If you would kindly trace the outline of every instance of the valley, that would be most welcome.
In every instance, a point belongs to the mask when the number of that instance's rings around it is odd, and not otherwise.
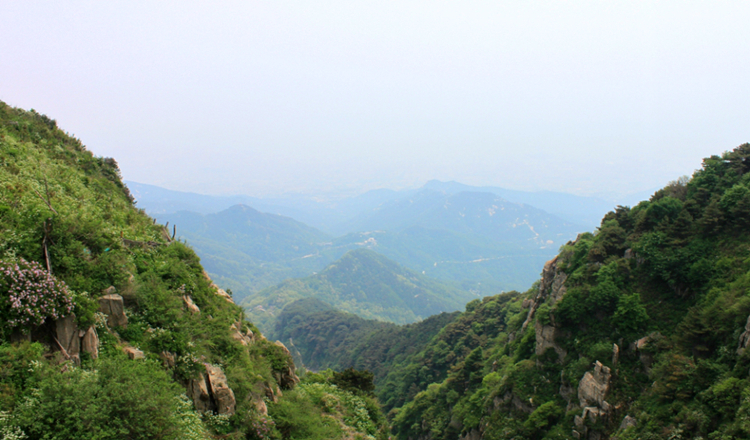
[[[750,436],[750,325],[750,236],[750,143],[708,158],[692,177],[675,180],[635,206],[618,206],[606,212],[592,232],[546,211],[507,200],[492,192],[435,190],[442,182],[398,197],[384,190],[350,202],[337,235],[281,215],[264,213],[243,203],[253,200],[190,197],[163,206],[196,208],[149,217],[122,181],[115,159],[97,157],[45,115],[0,104],[0,397],[0,432],[4,438],[327,439],[389,439],[412,440],[742,438]],[[161,192],[162,202],[175,195]]]

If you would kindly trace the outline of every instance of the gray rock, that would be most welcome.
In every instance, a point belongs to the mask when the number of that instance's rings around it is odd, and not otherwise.
[[[81,350],[89,354],[92,359],[97,359],[98,357],[99,340],[98,335],[94,326],[90,326],[84,333],[81,340]]]
[[[242,326],[241,322],[236,322],[231,325],[230,328],[231,337],[245,346],[249,346],[253,343],[253,339],[251,338],[252,333],[249,329],[245,334],[241,330]]]
[[[73,360],[76,364],[80,364],[80,345],[79,330],[76,323],[75,314],[72,314],[55,321],[55,336],[61,350],[66,359]]]
[[[566,288],[564,284],[567,279],[567,275],[559,267],[562,260],[557,256],[545,264],[542,274],[542,278],[538,293],[529,307],[529,311],[525,320],[522,326],[523,331],[532,321],[535,313],[538,307],[551,297],[553,305],[560,300],[566,292]]]
[[[616,367],[619,361],[620,349],[618,345],[617,344],[613,344],[613,348],[612,363],[613,367]]]
[[[290,362],[287,363],[287,367],[282,371],[274,371],[275,378],[280,387],[284,389],[292,389],[300,380],[296,373],[294,364],[291,360],[291,354],[287,347],[280,341],[276,341],[275,345],[279,346],[289,358]]]
[[[611,372],[609,368],[596,361],[594,365],[594,369],[585,373],[579,384],[578,393],[579,402],[581,407],[590,407],[597,406],[606,411],[611,407],[605,400],[610,388],[611,380]]]
[[[145,359],[145,355],[144,352],[134,347],[130,346],[127,346],[123,348],[123,350],[128,356],[131,360],[141,359]]]
[[[537,355],[541,355],[549,348],[553,348],[559,357],[559,362],[563,361],[567,354],[567,352],[555,342],[557,337],[559,336],[560,330],[552,325],[542,325],[538,320],[535,324],[535,332],[536,342],[535,349]]]
[[[196,410],[203,412],[212,410],[212,404],[208,386],[206,382],[205,375],[201,374],[198,379],[191,379],[189,382],[187,391],[188,397],[192,398]]]
[[[107,323],[109,327],[121,327],[126,328],[128,322],[124,312],[124,302],[122,296],[113,293],[109,293],[99,298],[99,311],[108,316],[108,321]],[[112,286],[104,292],[114,291]]]
[[[626,415],[623,419],[620,425],[620,430],[623,430],[632,427],[636,427],[637,425],[637,420],[633,417]]]
[[[187,309],[193,313],[197,314],[201,313],[199,307],[195,304],[190,296],[186,295],[182,297],[184,302],[185,302]]]
[[[206,365],[207,381],[212,398],[216,406],[216,412],[219,414],[233,415],[235,413],[236,401],[233,391],[229,388],[225,374],[220,367],[216,367],[211,365]]]

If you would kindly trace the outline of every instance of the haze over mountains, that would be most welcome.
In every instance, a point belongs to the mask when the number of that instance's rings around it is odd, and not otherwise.
[[[537,279],[544,262],[553,257],[560,246],[581,232],[594,228],[585,216],[606,213],[606,202],[597,199],[551,193],[526,193],[495,188],[478,188],[451,182],[432,181],[417,190],[397,191],[382,189],[338,201],[316,201],[299,195],[283,199],[260,199],[242,196],[229,197],[209,196],[173,191],[131,182],[129,185],[140,206],[163,223],[169,222],[177,227],[177,235],[187,240],[196,249],[209,273],[234,291],[237,299],[241,300],[289,278],[306,277],[322,270],[350,250],[362,248],[371,249],[413,271],[438,279],[459,283],[462,289],[473,294],[489,294],[505,290],[526,288]],[[562,212],[568,218],[579,218],[589,225],[580,225],[527,204],[513,203],[495,193],[503,191],[512,197],[520,198],[525,194],[540,204]],[[557,201],[557,197],[574,205],[572,209]],[[307,224],[325,226],[321,230]],[[280,214],[262,213],[263,209]]]

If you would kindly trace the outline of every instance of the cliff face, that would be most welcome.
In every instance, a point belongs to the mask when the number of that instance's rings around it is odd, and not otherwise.
[[[746,144],[722,155],[709,157],[691,179],[677,180],[633,208],[619,207],[605,216],[595,234],[583,234],[561,248],[559,255],[544,266],[541,279],[529,292],[500,301],[505,295],[484,299],[470,314],[485,309],[505,309],[503,319],[490,321],[499,330],[488,338],[476,338],[476,348],[467,352],[457,345],[441,348],[445,354],[461,357],[447,377],[424,389],[397,411],[393,422],[399,438],[466,439],[523,438],[631,439],[690,435],[705,438],[743,438],[750,435],[746,415],[750,409],[747,354],[750,274],[750,235],[750,145]],[[490,322],[479,321],[474,328],[486,327]],[[477,334],[468,326],[467,335]]]

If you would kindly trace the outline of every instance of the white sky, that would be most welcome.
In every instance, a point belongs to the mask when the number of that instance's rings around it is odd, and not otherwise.
[[[624,193],[656,188],[699,167],[701,159],[750,140],[750,2],[384,1],[274,1],[220,2],[72,2],[0,1],[0,99],[21,108],[33,108],[56,119],[61,127],[79,137],[95,154],[117,158],[126,179],[187,191],[263,195],[294,191],[315,192],[417,186],[432,178],[520,189],[543,189],[583,194]]]

